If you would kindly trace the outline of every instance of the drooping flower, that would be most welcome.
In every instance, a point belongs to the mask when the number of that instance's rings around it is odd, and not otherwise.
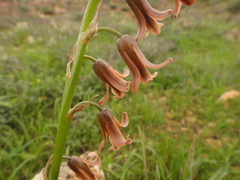
[[[90,161],[91,160],[84,159],[78,156],[71,156],[69,162],[68,160],[68,165],[71,170],[74,171],[75,174],[77,178],[84,180],[97,180],[101,177],[100,173],[96,171],[96,169],[89,167],[92,166],[99,165],[100,163],[100,157],[94,152],[92,152],[87,155],[87,158],[94,158],[94,160]]]
[[[143,37],[146,30],[148,29],[150,33],[155,34],[155,35],[160,33],[161,29],[159,28],[164,25],[163,24],[156,21],[158,20],[162,20],[172,13],[172,9],[169,9],[165,11],[159,11],[151,7],[147,0],[126,0],[127,3],[134,13],[137,19],[138,27],[138,32],[135,39],[137,41]]]
[[[148,61],[144,55],[139,48],[136,42],[128,35],[124,35],[118,40],[117,44],[118,50],[129,69],[132,74],[132,90],[135,95],[138,91],[138,88],[140,83],[146,83],[152,80],[157,75],[156,71],[152,76],[146,68],[147,67],[151,69],[158,69],[163,67],[172,62],[173,62],[173,58],[168,58],[167,60],[160,64],[154,64]]]
[[[175,0],[174,14],[174,18],[177,18],[181,8],[182,4],[182,3],[188,6],[192,6],[196,1],[197,0]]]
[[[115,95],[114,98],[117,99],[124,97],[124,92],[126,92],[129,90],[130,86],[130,81],[127,81],[123,79],[125,77],[129,75],[129,71],[128,70],[121,74],[114,69],[107,63],[103,60],[102,59],[98,59],[93,65],[93,69],[96,75],[101,79],[103,83],[106,88],[106,92],[104,96],[98,103],[100,105],[101,105],[107,102],[109,98],[109,85],[112,89],[112,93]]]
[[[126,112],[123,112],[122,115],[122,119],[121,123],[114,117],[109,109],[103,108],[98,114],[98,121],[101,128],[101,131],[103,136],[103,140],[100,142],[99,147],[99,154],[105,142],[107,137],[109,136],[109,140],[112,145],[112,147],[108,149],[113,150],[118,150],[123,146],[131,143],[132,141],[132,140],[127,138],[127,140],[124,138],[120,130],[119,131],[119,127],[126,127],[128,124],[128,116]]]

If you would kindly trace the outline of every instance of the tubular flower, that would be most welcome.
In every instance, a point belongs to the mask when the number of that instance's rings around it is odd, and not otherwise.
[[[90,167],[89,165],[93,166],[101,164],[100,163],[100,159],[97,153],[93,152],[88,154],[88,157],[95,157],[95,160],[91,161],[89,161],[77,156],[71,156],[71,158],[68,162],[68,165],[71,170],[74,171],[76,177],[83,180],[97,180],[101,177],[100,173],[97,172],[96,169]]]
[[[163,67],[172,62],[173,62],[173,58],[168,58],[167,60],[160,64],[154,64],[148,61],[143,54],[139,48],[136,42],[128,35],[124,35],[118,40],[117,44],[118,50],[126,64],[130,70],[132,74],[132,90],[135,95],[138,91],[138,88],[140,83],[146,83],[152,80],[157,75],[157,71],[152,76],[146,68],[147,67],[153,69],[158,69]]]
[[[196,1],[197,0],[175,0],[174,14],[174,18],[177,18],[181,8],[182,3],[188,6],[192,6]]]
[[[101,80],[106,88],[106,92],[104,96],[98,103],[100,105],[101,105],[107,102],[109,98],[109,87],[110,85],[112,89],[112,93],[115,95],[114,98],[117,99],[124,97],[124,92],[126,92],[129,90],[130,86],[130,81],[125,81],[127,80],[121,79],[129,75],[129,71],[126,71],[122,74],[121,74],[114,69],[103,60],[99,59],[93,64],[93,69],[95,73]]]
[[[133,140],[129,139],[126,140],[119,129],[119,127],[126,127],[128,124],[128,116],[126,112],[123,112],[122,116],[122,120],[121,124],[112,114],[111,111],[105,108],[98,113],[98,121],[101,128],[101,131],[103,136],[103,140],[100,142],[99,147],[99,153],[100,153],[103,146],[107,137],[109,136],[109,140],[112,145],[112,147],[108,149],[113,150],[118,150],[123,146],[131,143],[132,141]]]
[[[172,9],[169,9],[165,11],[160,11],[153,9],[150,5],[147,0],[126,0],[127,3],[134,13],[137,19],[138,27],[138,32],[136,36],[136,41],[137,41],[143,37],[146,30],[147,29],[148,29],[150,33],[155,34],[155,35],[160,33],[160,27],[164,25],[161,23],[159,23],[155,20],[162,20],[172,13]]]

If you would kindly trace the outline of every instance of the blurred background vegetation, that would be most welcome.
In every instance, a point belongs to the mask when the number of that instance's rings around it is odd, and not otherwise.
[[[142,39],[138,43],[148,60],[154,63],[160,63],[169,57],[173,57],[175,62],[159,70],[158,76],[148,84],[141,85],[138,94],[134,96],[130,90],[123,99],[115,100],[111,97],[108,103],[104,107],[110,108],[118,120],[124,110],[129,113],[130,125],[122,130],[125,137],[129,134],[133,140],[132,144],[122,148],[117,152],[108,151],[109,142],[106,144],[101,156],[106,178],[110,180],[121,179],[121,180],[146,179],[146,171],[149,179],[170,180],[240,180],[240,95],[240,2],[236,0],[198,0],[194,6],[190,7],[183,6],[178,19],[168,18],[164,20],[161,34],[154,36],[150,34],[147,38]],[[57,117],[65,80],[65,71],[70,51],[77,39],[79,28],[87,0],[52,0],[48,1],[38,0],[0,0],[0,7],[0,118],[0,179],[17,180],[23,180],[30,179],[45,166],[48,157],[52,154],[57,125]],[[102,138],[96,119],[97,110],[89,108],[75,115],[71,125],[65,151],[65,155],[79,155],[86,151],[96,151],[99,143]],[[129,34],[134,37],[137,30],[137,24],[132,13],[124,0],[105,0],[101,12],[99,26],[111,26],[124,34]],[[116,44],[117,38],[110,34],[102,32],[91,40],[86,53],[96,58],[104,59],[118,71],[123,72],[126,68],[117,51]],[[99,79],[95,77],[91,69],[91,62],[84,61],[78,85],[75,92],[73,105],[83,100],[88,100],[96,94],[104,95],[105,88]],[[165,10],[173,7],[175,1],[161,0],[157,1],[149,0],[150,4],[156,9]],[[228,96],[220,96],[225,92],[229,92]]]

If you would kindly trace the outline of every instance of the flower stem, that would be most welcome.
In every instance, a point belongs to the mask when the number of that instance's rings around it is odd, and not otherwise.
[[[73,108],[79,106],[83,104],[87,104],[87,103],[95,107],[100,111],[104,110],[103,109],[100,105],[94,102],[88,101],[83,101],[79,103],[74,106]]]
[[[68,112],[70,108],[72,101],[74,92],[82,64],[82,60],[84,56],[85,51],[87,44],[84,44],[80,41],[78,41],[76,45],[75,53],[73,58],[73,62],[71,75],[70,78],[67,78],[66,81],[60,110],[58,119],[59,121],[58,130],[55,142],[54,153],[52,160],[52,164],[49,173],[49,180],[56,180],[58,179],[59,171],[61,165],[61,161],[64,150],[66,139],[68,132],[70,121],[67,117]],[[99,0],[89,0],[88,4],[86,8],[80,29],[79,34],[84,33],[92,20],[98,4]]]
[[[104,31],[109,32],[115,35],[119,38],[123,37],[122,36],[122,34],[118,31],[112,28],[108,27],[98,27],[98,32]]]
[[[62,156],[62,159],[70,160],[71,158],[72,157],[66,156]]]
[[[85,58],[93,62],[94,64],[96,61],[96,59],[91,56],[87,55],[84,55],[84,59]]]

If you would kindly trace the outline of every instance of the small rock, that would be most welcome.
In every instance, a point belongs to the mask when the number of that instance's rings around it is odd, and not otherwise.
[[[234,29],[231,29],[223,34],[223,37],[228,40],[232,41],[235,40],[239,40],[240,38],[240,33],[238,29],[236,28],[232,28]]]
[[[29,35],[27,38],[28,44],[31,45],[35,44],[36,41],[35,40],[33,37],[34,36]]]
[[[29,28],[28,23],[29,22],[23,21],[22,22],[18,22],[16,25],[17,28],[21,30],[27,30]]]
[[[225,92],[216,100],[219,101],[228,101],[226,100],[232,99],[238,96],[240,96],[240,92],[235,90],[231,90],[226,92]]]
[[[59,7],[55,7],[54,10],[56,14],[59,14],[67,12],[67,9]]]
[[[67,162],[63,162],[61,165],[60,169],[59,176],[58,180],[79,180],[79,179],[75,177],[75,173],[68,167]],[[97,166],[93,166],[97,173],[98,172],[101,176],[100,180],[105,180],[104,173],[101,167],[102,166],[96,165]],[[39,173],[34,176],[31,180],[44,180],[43,177],[43,173],[44,167]],[[85,158],[86,154],[84,152],[84,154],[79,157]]]

